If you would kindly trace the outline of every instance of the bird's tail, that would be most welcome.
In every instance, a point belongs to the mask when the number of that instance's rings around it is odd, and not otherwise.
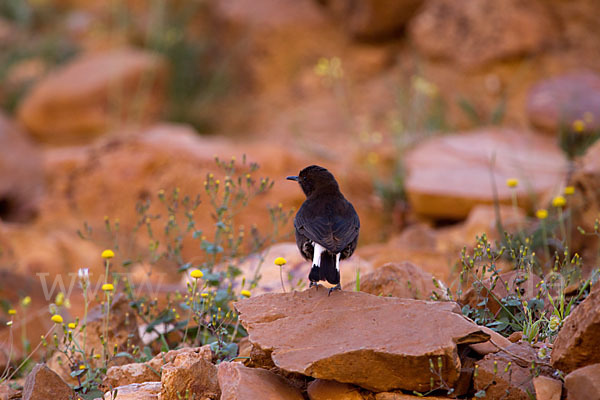
[[[340,283],[340,275],[338,266],[336,265],[337,261],[336,255],[328,251],[321,252],[321,255],[319,272],[320,274],[320,280],[327,280],[331,284],[336,285]]]

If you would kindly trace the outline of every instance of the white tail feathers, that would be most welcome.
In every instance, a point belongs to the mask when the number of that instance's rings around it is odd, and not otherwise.
[[[312,244],[314,245],[313,264],[315,266],[320,267],[321,263],[321,255],[326,249],[322,246],[316,242]]]

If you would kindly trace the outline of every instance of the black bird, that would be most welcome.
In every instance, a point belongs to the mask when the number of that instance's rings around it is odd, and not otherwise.
[[[333,175],[326,169],[316,165],[305,167],[297,176],[288,176],[287,179],[297,181],[307,197],[297,213],[294,220],[296,243],[303,257],[312,261],[312,267],[309,275],[310,287],[318,285],[318,281],[326,280],[336,286],[329,289],[329,295],[334,290],[341,290],[340,282],[339,261],[352,255],[357,245],[360,225],[359,217],[351,203],[345,199]]]

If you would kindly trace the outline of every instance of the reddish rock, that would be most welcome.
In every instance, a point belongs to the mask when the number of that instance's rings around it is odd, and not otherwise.
[[[565,379],[565,386],[569,400],[581,400],[600,399],[600,364],[593,364],[582,368],[580,368],[568,374]]]
[[[415,396],[406,394],[399,392],[383,392],[375,394],[375,400],[412,400],[423,399],[424,397]],[[440,400],[449,399],[446,397],[428,396],[424,399],[431,400]]]
[[[489,335],[490,335],[490,340],[482,343],[478,343],[469,345],[470,348],[480,355],[484,356],[491,353],[495,353],[499,351],[504,348],[506,348],[513,343],[503,336],[489,328],[480,325],[481,330]]]
[[[16,390],[9,386],[9,384],[5,382],[1,383],[0,384],[0,400],[15,400],[20,399],[22,398],[22,394],[20,390]]]
[[[378,296],[418,299],[425,300],[431,300],[432,291],[443,292],[443,284],[439,281],[436,288],[434,282],[435,278],[431,274],[427,273],[413,263],[407,262],[389,263],[377,268],[371,273],[360,275],[360,291]],[[354,290],[356,286],[356,282],[354,281],[344,285],[344,290]]]
[[[361,395],[359,387],[348,384],[328,380],[316,379],[308,385],[307,393],[310,400],[362,400],[365,398]]]
[[[533,379],[533,383],[535,390],[536,400],[561,400],[562,390],[563,383],[559,380],[555,379],[545,376],[538,376]]]
[[[118,387],[104,394],[104,400],[158,400],[160,397],[161,386],[160,382],[147,382],[145,383],[135,383],[128,385]],[[117,392],[116,396],[112,397],[112,392]]]
[[[552,366],[566,373],[569,373],[577,369],[591,364],[600,363],[600,337],[598,333],[600,329],[600,290],[592,290],[589,296],[572,310],[571,314],[565,319],[554,343],[551,358]]]
[[[174,361],[163,366],[161,380],[162,387],[160,396],[161,400],[178,400],[183,397],[190,396],[208,400],[218,400],[221,393],[217,376],[217,369],[211,362],[206,360],[201,354],[193,352],[183,352],[175,357]]]
[[[412,17],[423,2],[422,0],[371,0],[365,1],[343,0],[326,0],[322,2],[333,15],[340,24],[353,36],[357,38],[371,39],[384,38],[392,35],[398,32],[408,21]]]
[[[479,0],[466,3],[457,3],[452,0],[435,0],[428,1],[411,23],[410,30],[411,37],[418,50],[430,58],[449,59],[464,67],[479,67],[491,62],[533,53],[541,49],[553,33],[552,23],[547,9],[543,2],[533,1],[506,0],[502,2],[491,0]]]
[[[269,371],[258,368],[248,368],[239,363],[233,362],[224,362],[218,365],[218,379],[222,394],[220,400],[257,399],[282,400],[303,400],[302,394],[295,388],[289,385],[285,379]]]
[[[160,368],[158,369],[151,368],[147,363],[132,363],[123,365],[110,367],[107,371],[106,376],[103,377],[103,385],[106,390],[110,390],[120,386],[129,385],[134,383],[155,382],[160,382]]]
[[[63,381],[58,375],[44,364],[37,364],[29,374],[26,379],[22,395],[24,400],[46,400],[50,399],[63,400],[76,400],[78,397],[68,384]]]
[[[537,351],[527,343],[521,343],[519,344],[512,344],[506,348],[507,352],[500,352],[493,354],[489,354],[476,364],[477,368],[477,373],[474,377],[474,387],[476,391],[485,390],[486,394],[486,398],[496,399],[497,398],[505,398],[508,400],[530,400],[531,396],[535,391],[532,381],[534,375],[531,369],[532,362],[534,362],[539,366],[541,361],[537,356]],[[541,366],[541,372],[546,375],[550,375],[554,371],[550,368]]]
[[[575,189],[574,195],[568,197],[568,206],[571,213],[571,251],[578,252],[584,260],[595,260],[599,252],[600,242],[595,235],[583,234],[579,232],[578,227],[589,233],[594,232],[594,224],[600,213],[600,140],[588,150],[582,161],[583,167],[577,169],[572,178],[570,183]],[[588,278],[596,267],[593,263],[584,263],[582,267],[582,277]]]
[[[497,190],[498,200],[502,203],[510,204],[513,191],[517,191],[520,206],[526,207],[533,192],[539,198],[551,192],[563,182],[566,171],[566,164],[564,156],[553,139],[529,133],[505,129],[491,129],[453,135],[444,135],[425,141],[407,153],[404,159],[408,173],[406,184],[408,198],[415,212],[421,215],[433,218],[460,219],[465,218],[476,204],[491,204],[495,201],[490,172],[490,160],[494,159],[493,175]],[[518,178],[520,182],[517,188],[508,188],[505,183],[508,178]]]
[[[538,83],[530,90],[527,105],[527,111],[529,119],[532,125],[541,130],[556,135],[562,130],[573,131],[573,122],[577,120],[584,122],[583,133],[590,133],[597,132],[600,128],[600,76],[592,72],[586,71],[579,71],[543,80]]]
[[[38,203],[43,192],[43,177],[41,153],[34,146],[22,131],[0,112],[0,221],[23,222],[34,216]]]
[[[140,383],[154,381],[161,381],[161,376],[160,371],[165,364],[173,362],[177,356],[185,354],[190,358],[203,359],[212,363],[212,352],[209,345],[196,348],[183,348],[175,350],[171,350],[165,353],[160,353],[146,363],[133,363],[120,366],[113,366],[108,369],[106,375],[103,379],[103,386],[106,388],[114,388],[119,386],[123,386],[135,383]]]
[[[442,379],[451,386],[458,380],[461,365],[456,345],[486,341],[490,337],[481,331],[477,326],[462,316],[455,303],[428,302],[416,300],[380,297],[358,292],[339,291],[328,296],[326,290],[314,288],[302,292],[267,294],[240,301],[235,305],[240,314],[240,320],[249,333],[250,341],[257,347],[270,353],[275,366],[287,372],[299,373],[317,378],[355,384],[370,390],[383,391],[394,389],[419,390],[429,390],[431,376],[429,368],[430,359],[439,357],[442,363]]]
[[[52,73],[35,85],[23,101],[18,111],[19,119],[39,141],[55,144],[68,144],[83,143],[107,131],[111,126],[128,122],[136,124],[154,119],[161,111],[166,80],[166,65],[163,59],[154,54],[130,49],[83,55]],[[143,96],[144,101],[137,100],[136,95]]]

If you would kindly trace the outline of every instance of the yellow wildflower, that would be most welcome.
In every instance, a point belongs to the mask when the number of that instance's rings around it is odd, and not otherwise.
[[[73,322],[72,322],[68,324],[68,328],[71,329],[75,329],[77,325]]]
[[[63,305],[64,304],[65,296],[63,292],[59,292],[55,298],[55,304],[59,307]]]
[[[245,289],[240,292],[240,293],[242,296],[249,297],[251,296],[251,292],[248,290]]]
[[[51,317],[51,321],[53,321],[55,323],[59,324],[63,322],[63,319],[61,315],[57,314],[56,314]]]
[[[198,279],[203,277],[203,273],[202,271],[198,269],[193,269],[195,270],[191,271],[190,276],[195,279]]]
[[[573,130],[578,133],[580,133],[584,131],[585,127],[585,122],[579,119],[573,122]]]
[[[566,201],[565,197],[559,195],[553,198],[552,203],[553,206],[559,208],[559,207],[563,207],[566,205]]]
[[[8,312],[9,315],[14,315],[16,314],[16,310],[14,309],[9,309]]]
[[[203,298],[207,298],[209,295],[210,294],[206,292],[202,292],[204,293],[201,293],[201,297]]]
[[[281,257],[277,257],[274,261],[275,264],[279,266],[282,266],[286,264],[287,262],[285,258]]]
[[[566,188],[565,186],[564,193],[566,195],[573,195],[575,191],[575,190],[574,186],[567,186]]]
[[[555,331],[559,328],[560,322],[559,318],[555,315],[550,318],[549,327],[551,331]]]
[[[86,368],[84,364],[82,364],[79,366],[79,370],[84,370]]]
[[[109,259],[113,258],[115,254],[114,253],[111,249],[106,249],[101,253],[101,257],[105,259]]]
[[[106,292],[112,291],[114,290],[114,286],[110,283],[107,283],[102,285],[102,290]]]
[[[506,180],[506,185],[510,188],[514,188],[518,186],[518,179],[514,178],[510,178]]]
[[[538,209],[536,213],[536,217],[541,220],[546,219],[548,216],[548,211],[545,209]]]
[[[30,296],[25,296],[27,297],[23,298],[21,302],[22,306],[27,307],[31,302],[32,301]]]

